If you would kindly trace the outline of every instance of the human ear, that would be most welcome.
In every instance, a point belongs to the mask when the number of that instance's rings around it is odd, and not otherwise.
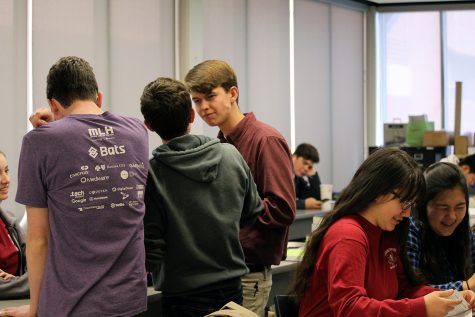
[[[231,88],[230,86],[229,93],[231,94],[231,98],[233,102],[236,102],[238,98],[239,94],[239,91],[237,87],[236,86],[232,86]]]
[[[146,120],[144,120],[144,123],[147,128],[151,131],[154,132],[154,130],[151,126],[149,122]]]
[[[97,94],[96,99],[96,104],[100,109],[102,105],[103,96],[103,92],[99,91]]]

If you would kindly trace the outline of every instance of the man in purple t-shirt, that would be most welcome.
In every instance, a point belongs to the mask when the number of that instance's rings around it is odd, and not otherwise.
[[[143,231],[144,202],[143,197],[148,167],[147,130],[138,119],[117,116],[101,110],[102,95],[98,90],[97,84],[92,68],[85,60],[75,57],[63,57],[51,67],[47,79],[47,100],[56,120],[31,131],[24,136],[19,163],[19,182],[16,201],[26,205],[28,219],[27,254],[31,294],[30,307],[22,307],[30,316],[134,316],[146,310],[146,277],[144,264]]]

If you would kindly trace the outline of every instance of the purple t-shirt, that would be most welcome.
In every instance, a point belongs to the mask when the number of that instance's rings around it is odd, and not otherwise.
[[[31,131],[24,136],[19,163],[19,179],[16,202],[33,207],[48,208],[50,232],[47,260],[40,292],[38,316],[132,316],[146,310],[146,284],[143,231],[144,202],[143,198],[148,168],[148,134],[143,124],[137,119],[118,116],[106,112],[101,115],[71,115]]]

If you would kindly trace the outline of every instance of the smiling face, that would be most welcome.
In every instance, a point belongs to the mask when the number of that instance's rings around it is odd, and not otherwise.
[[[374,225],[385,231],[393,231],[398,224],[405,218],[410,216],[411,210],[411,206],[404,210],[399,198],[394,194],[386,194],[388,195],[381,196],[376,199],[374,203],[372,203],[368,209],[361,213],[362,216]]]
[[[9,174],[9,170],[5,156],[0,153],[0,201],[6,200],[8,197],[10,181]]]
[[[223,87],[216,87],[206,94],[192,91],[191,96],[195,106],[196,110],[201,118],[210,126],[216,126],[220,127],[226,124],[233,112],[233,104],[235,104],[237,97],[237,88],[232,86],[227,93]]]
[[[467,207],[463,190],[456,186],[455,188],[444,191],[438,195],[427,204],[427,217],[430,225],[433,231],[440,236],[448,236],[452,235],[456,228],[462,221],[467,211]]]

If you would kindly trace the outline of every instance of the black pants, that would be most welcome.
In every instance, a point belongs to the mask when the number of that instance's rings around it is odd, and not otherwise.
[[[213,312],[218,310],[231,300],[241,305],[243,300],[242,293],[242,288],[240,287],[232,286],[208,291],[179,296],[172,296],[162,295],[162,307],[163,317],[202,317]]]

